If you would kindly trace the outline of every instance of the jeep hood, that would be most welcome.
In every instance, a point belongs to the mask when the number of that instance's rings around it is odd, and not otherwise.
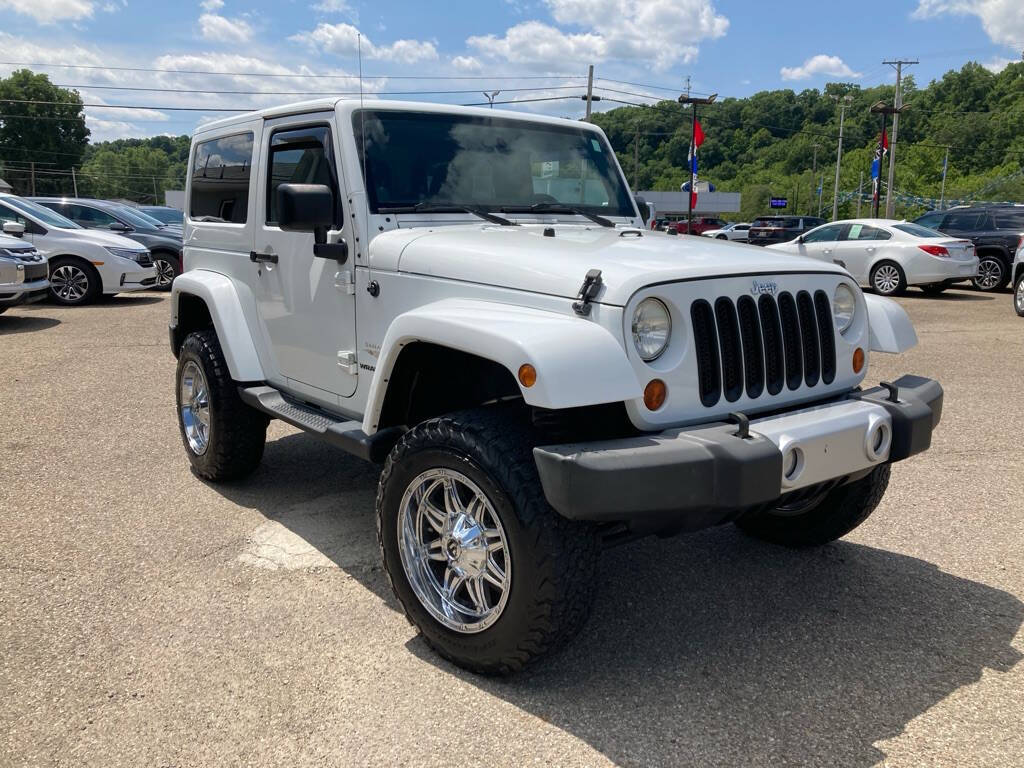
[[[375,237],[370,246],[370,258],[374,268],[498,286],[532,292],[575,298],[589,269],[601,269],[604,286],[597,300],[605,304],[625,305],[631,295],[646,285],[707,277],[804,272],[845,274],[839,267],[807,258],[736,243],[695,236],[674,236],[646,230],[592,226],[530,224],[512,227],[486,224],[478,225],[456,225],[393,230]]]

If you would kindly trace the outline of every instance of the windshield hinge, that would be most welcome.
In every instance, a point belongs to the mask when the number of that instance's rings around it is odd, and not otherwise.
[[[591,302],[597,295],[603,283],[601,276],[602,272],[598,269],[591,269],[587,273],[578,294],[578,300],[571,305],[573,309],[579,316],[589,316],[591,309]]]

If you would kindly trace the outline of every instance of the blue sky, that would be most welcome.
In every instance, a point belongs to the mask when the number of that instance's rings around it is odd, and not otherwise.
[[[78,86],[88,104],[130,105],[132,109],[87,108],[94,139],[188,132],[198,123],[217,117],[216,107],[250,108],[306,98],[293,92],[358,90],[356,40],[361,34],[366,93],[418,90],[470,92],[425,94],[414,98],[461,103],[483,100],[480,90],[501,90],[498,100],[553,99],[505,106],[578,117],[588,63],[594,63],[599,95],[643,102],[681,90],[689,75],[694,91],[734,97],[783,86],[799,90],[837,80],[872,85],[894,79],[883,58],[918,58],[922,62],[909,70],[921,85],[972,59],[995,69],[1020,58],[1024,43],[1024,17],[1019,0],[864,0],[856,4],[787,0],[771,4],[749,0],[455,0],[436,2],[337,0],[186,0],[172,4],[129,0],[0,0],[0,61],[74,65],[36,68],[61,84]],[[131,68],[236,73],[213,75],[136,71]],[[171,108],[189,106],[210,111],[187,112]],[[0,63],[2,76],[17,67]],[[608,89],[626,90],[639,95],[613,94]]]

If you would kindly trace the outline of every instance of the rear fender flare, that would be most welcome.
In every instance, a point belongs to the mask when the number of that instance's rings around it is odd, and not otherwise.
[[[178,327],[180,298],[184,295],[195,296],[203,300],[209,312],[233,380],[245,382],[264,381],[265,377],[234,282],[222,274],[207,270],[193,269],[179,275],[172,284],[171,308],[171,329]]]
[[[554,312],[480,300],[446,299],[416,308],[395,318],[385,336],[369,392],[362,430],[369,435],[376,431],[390,376],[403,347],[413,342],[427,342],[447,347],[493,361],[507,368],[515,379],[527,404],[548,409],[560,409],[628,400],[642,397],[642,389],[621,345],[607,329],[589,319]],[[518,371],[523,364],[531,364],[537,371],[536,384],[527,388],[519,382]]]

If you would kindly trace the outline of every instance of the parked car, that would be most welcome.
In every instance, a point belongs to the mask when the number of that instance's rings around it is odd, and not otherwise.
[[[892,463],[927,448],[941,414],[942,390],[936,381],[908,375],[876,388],[865,384],[868,349],[897,353],[917,342],[908,316],[896,303],[864,292],[836,265],[743,246],[648,232],[605,135],[596,125],[563,119],[444,105],[332,98],[226,118],[200,127],[193,137],[186,188],[186,271],[172,285],[170,341],[176,359],[176,407],[184,450],[198,476],[213,482],[246,476],[261,462],[269,419],[281,419],[365,459],[384,462],[376,500],[379,541],[388,578],[407,617],[443,656],[477,673],[511,673],[567,641],[583,624],[597,587],[596,562],[602,541],[651,533],[670,533],[734,521],[753,536],[795,546],[819,545],[844,535],[866,519],[884,495]],[[581,201],[576,170],[584,164],[591,178]]]
[[[6,221],[3,226],[4,235],[0,235],[0,315],[12,306],[38,301],[46,297],[49,288],[48,265],[45,256],[29,242],[22,239],[24,230],[21,224]]]
[[[970,239],[974,244],[980,261],[978,275],[973,281],[976,288],[985,292],[1000,291],[1010,282],[1011,276],[1010,268],[1017,250],[1024,241],[1024,206],[1000,204],[955,207],[945,211],[934,211],[917,218],[914,222],[951,236]]]
[[[756,218],[748,231],[748,243],[763,246],[771,244],[791,241],[813,228],[825,223],[823,218],[807,216],[777,215]]]
[[[87,229],[109,230],[142,244],[149,250],[157,273],[156,288],[168,290],[173,280],[182,270],[182,237],[180,233],[124,204],[100,200],[81,198],[34,197],[29,199],[53,210]]]
[[[693,218],[693,229],[692,234],[696,235],[700,235],[709,230],[716,229],[720,229],[726,225],[725,221],[719,218],[695,215]],[[690,234],[688,227],[689,227],[688,219],[684,216],[671,224],[675,229],[678,234]]]
[[[879,219],[855,219],[830,223],[811,230],[788,243],[772,244],[769,248],[841,265],[862,285],[869,286],[882,295],[899,295],[910,285],[921,287],[926,293],[937,294],[950,285],[972,279],[977,273],[978,263],[973,244],[968,240],[953,238],[911,222]]]
[[[741,223],[730,223],[718,229],[705,230],[702,234],[706,237],[711,237],[716,239],[746,242],[751,224],[745,222]]]
[[[148,250],[133,241],[114,233],[85,229],[47,207],[8,193],[0,193],[0,222],[17,222],[24,226],[24,238],[38,248],[48,258],[50,273],[50,296],[57,304],[78,305],[95,301],[100,295],[142,290],[156,284],[156,272]]]
[[[171,227],[183,228],[184,215],[182,211],[172,207],[166,206],[138,206],[139,211],[148,215]]]
[[[1024,241],[1023,239],[1016,252],[1015,258],[1012,267],[1013,282],[1014,304],[1015,311],[1019,316],[1024,317]]]

